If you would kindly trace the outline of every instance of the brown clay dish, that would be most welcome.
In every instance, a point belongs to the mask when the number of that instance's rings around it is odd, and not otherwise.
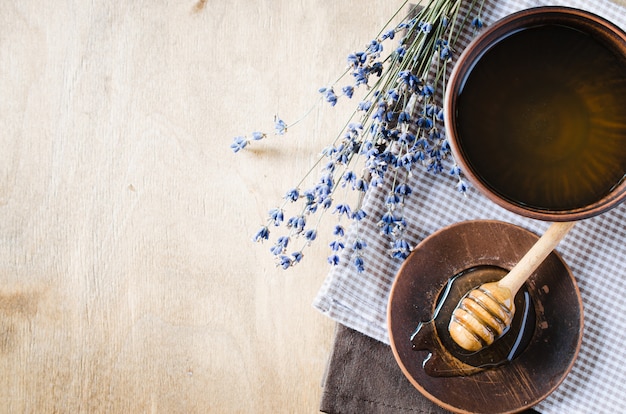
[[[508,200],[491,187],[481,176],[481,171],[476,170],[463,147],[463,137],[459,137],[459,133],[457,125],[459,93],[463,90],[467,77],[481,58],[501,39],[527,28],[545,25],[564,26],[583,32],[607,47],[624,61],[624,71],[626,71],[626,33],[612,23],[598,16],[578,9],[556,6],[547,6],[528,9],[510,15],[496,22],[481,32],[464,51],[455,65],[448,83],[444,108],[446,129],[454,157],[469,180],[478,190],[497,204],[517,214],[542,220],[553,221],[573,221],[591,217],[606,211],[624,200],[626,196],[626,181],[623,174],[622,179],[617,181],[607,194],[594,201],[588,201],[583,206],[559,209],[538,209],[524,204],[522,199],[518,203]],[[503,145],[507,145],[507,134],[503,134]],[[507,102],[498,100],[496,104],[507,105]],[[488,96],[484,96],[483,101],[493,100]],[[493,119],[483,119],[485,123],[493,122]],[[597,79],[602,79],[603,74],[597,74]],[[616,91],[617,95],[624,95]]]
[[[529,279],[526,284],[535,312],[534,332],[525,349],[509,363],[466,376],[441,377],[428,375],[422,365],[429,352],[413,350],[410,338],[419,322],[429,320],[432,316],[439,296],[451,277],[476,266],[495,266],[509,271],[538,239],[533,233],[513,225],[497,221],[469,221],[455,224],[433,234],[417,246],[400,269],[391,291],[388,308],[388,328],[393,353],[403,373],[420,392],[435,403],[451,411],[461,413],[513,413],[532,407],[545,398],[560,384],[571,369],[579,351],[582,335],[583,319],[581,298],[575,281],[568,267],[554,251]]]

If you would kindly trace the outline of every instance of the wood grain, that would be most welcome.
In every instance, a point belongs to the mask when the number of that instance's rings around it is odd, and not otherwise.
[[[317,98],[317,88],[335,79],[345,66],[344,56],[364,46],[403,1],[369,0],[358,2],[331,2],[319,0],[145,1],[97,0],[82,2],[59,0],[48,2],[7,0],[0,2],[0,320],[0,413],[288,413],[317,411],[322,376],[330,347],[333,324],[310,306],[327,272],[325,239],[305,252],[305,264],[286,272],[276,268],[266,245],[251,244],[251,236],[280,198],[311,165],[317,153],[335,136],[353,107],[315,110],[289,137],[274,137],[250,152],[235,155],[228,149],[233,137],[260,129],[270,130],[275,112],[288,121],[296,120]]]
[[[317,412],[322,375],[330,348],[333,324],[310,306],[327,272],[325,239],[305,252],[305,264],[286,272],[277,270],[266,245],[257,246],[249,241],[267,212],[311,165],[315,155],[333,138],[353,107],[317,110],[289,137],[276,137],[246,154],[233,155],[229,147],[234,136],[270,128],[276,112],[292,122],[317,99],[317,90],[342,72],[346,55],[367,43],[401,1],[327,2],[319,0],[235,1],[139,1],[43,2],[9,0],[0,3],[0,348],[0,413],[172,413]]]

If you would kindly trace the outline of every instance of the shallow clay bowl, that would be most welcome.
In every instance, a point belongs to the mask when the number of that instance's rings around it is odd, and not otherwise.
[[[532,407],[545,398],[560,384],[571,369],[579,351],[582,337],[583,316],[581,298],[575,281],[568,267],[554,251],[529,279],[525,287],[530,295],[535,314],[534,331],[526,347],[511,362],[468,376],[439,377],[426,374],[423,364],[428,355],[428,351],[417,351],[412,348],[411,337],[420,321],[426,321],[432,318],[438,299],[451,277],[478,266],[494,266],[509,271],[538,239],[536,235],[520,227],[497,221],[466,221],[447,227],[431,235],[417,246],[402,266],[392,287],[388,307],[388,330],[393,353],[403,373],[422,394],[440,406],[457,413],[513,413]]]

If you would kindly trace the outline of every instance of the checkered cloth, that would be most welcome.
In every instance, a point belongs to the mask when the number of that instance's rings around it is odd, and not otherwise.
[[[626,202],[604,214],[578,223],[557,249],[576,277],[584,304],[585,326],[583,341],[579,356],[571,372],[559,388],[536,408],[543,413],[619,413],[626,409],[626,288]],[[370,190],[363,205],[369,216],[360,223],[359,236],[367,242],[365,273],[356,273],[349,259],[352,252],[346,249],[342,262],[331,270],[314,301],[314,306],[323,313],[338,322],[384,343],[389,343],[386,321],[386,309],[391,286],[401,263],[389,256],[389,241],[379,234],[378,219],[386,211],[385,200],[390,188],[375,188]],[[478,219],[497,219],[518,225],[541,235],[550,223],[520,217],[501,208],[471,188],[466,197],[457,192],[455,186],[456,179],[443,174],[435,175],[423,172],[412,177],[410,183],[413,192],[405,204],[404,216],[407,222],[406,238],[415,246],[428,235],[455,222]],[[481,15],[486,25],[513,12],[532,7],[547,5],[563,5],[590,11],[606,18],[626,30],[626,9],[610,1],[600,0],[543,1],[538,0],[487,0]],[[456,50],[461,50],[471,39],[471,35],[467,34],[459,39]]]

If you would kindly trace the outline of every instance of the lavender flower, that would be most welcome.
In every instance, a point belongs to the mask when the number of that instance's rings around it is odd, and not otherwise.
[[[283,253],[286,249],[289,243],[289,238],[284,236],[280,236],[277,240],[275,244],[270,250],[274,255],[279,255]]]
[[[411,247],[407,241],[403,239],[399,239],[393,242],[393,246],[390,252],[393,258],[404,259],[408,256],[411,251]]]
[[[266,134],[256,131],[258,132],[253,132],[251,135],[253,140],[257,141],[265,138],[266,136]]]
[[[333,88],[332,87],[330,88],[322,88],[318,91],[323,94],[325,99],[331,106],[335,106],[338,100],[337,96],[335,93]]]
[[[297,252],[292,253],[292,257],[293,257],[292,261],[292,265],[298,263],[302,260],[303,256],[302,252],[301,251],[297,251]]]
[[[483,27],[483,22],[479,15],[473,19],[471,24],[475,29],[479,29]]]
[[[331,250],[337,252],[335,251],[343,250],[345,247],[344,243],[340,240],[335,240],[331,242],[329,246],[330,246]]]
[[[364,261],[362,257],[363,256],[357,256],[354,260],[353,264],[357,272],[360,273],[364,272],[365,268],[364,265]]]
[[[246,138],[242,136],[239,136],[234,138],[233,142],[230,147],[235,153],[239,151],[244,149],[247,146],[248,142]]]
[[[354,270],[359,273],[365,270],[367,246],[360,233],[361,226],[373,224],[378,226],[381,237],[388,241],[390,256],[404,261],[412,249],[406,234],[407,223],[404,214],[405,205],[414,194],[414,189],[408,180],[415,180],[417,172],[437,174],[447,171],[456,179],[456,188],[463,194],[468,188],[461,170],[452,159],[450,146],[445,135],[444,114],[441,106],[446,75],[456,54],[455,43],[463,24],[478,31],[483,25],[481,14],[484,0],[472,1],[468,15],[462,13],[461,0],[428,0],[421,9],[413,9],[413,17],[393,26],[384,28],[361,49],[348,55],[346,72],[333,83],[319,89],[320,101],[335,106],[358,95],[358,105],[346,125],[322,152],[319,160],[296,186],[285,193],[282,205],[269,210],[266,222],[253,237],[253,241],[262,242],[270,238],[269,226],[281,228],[284,234],[272,235],[276,240],[270,249],[279,267],[287,269],[302,261],[303,249],[319,238],[318,220],[308,220],[313,216],[329,211],[336,215],[337,220],[349,220],[353,231],[347,232],[343,224],[337,224],[332,231],[333,241],[329,243],[328,263],[334,266],[340,263],[340,251],[347,250],[342,257],[348,257]],[[372,190],[381,191],[383,187],[386,192],[384,201],[386,210],[377,217],[369,218],[364,209],[363,201]],[[232,152],[239,152],[266,138],[267,133],[256,131],[247,136],[235,136],[231,145]],[[299,120],[289,125],[276,115],[274,119],[275,135],[285,135]],[[356,204],[345,201],[351,192],[356,196]],[[296,209],[289,219],[285,220],[286,209]],[[292,254],[286,251],[299,241]],[[317,180],[309,179],[316,171],[319,175]],[[309,187],[301,187],[307,182],[315,182]]]
[[[363,209],[359,209],[352,213],[352,219],[358,222],[359,221],[363,220],[367,215],[365,211]]]
[[[334,212],[338,213],[339,216],[345,215],[349,217],[351,214],[351,209],[349,205],[347,204],[338,204],[335,208]]]
[[[352,246],[352,247],[355,251],[359,251],[364,249],[367,245],[363,240],[359,238],[360,239],[355,240],[355,241]]]
[[[274,208],[269,211],[269,221],[275,225],[276,226],[280,226],[281,224],[284,220],[284,213],[282,209],[278,208]]]
[[[310,229],[305,232],[304,237],[309,241],[313,241],[316,239],[317,235],[317,230],[313,229]]]
[[[287,124],[281,119],[277,117],[275,117],[274,129],[275,129],[277,135],[284,135],[287,131]]]
[[[285,255],[280,255],[278,261],[278,266],[279,266],[286,270],[287,269],[293,265],[293,261],[292,260],[289,256]]]
[[[468,185],[467,184],[464,180],[460,179],[457,183],[456,186],[457,190],[461,193],[466,193],[468,189]]]
[[[381,40],[383,41],[387,39],[394,39],[395,35],[395,29],[391,29],[387,31],[381,36]]]
[[[257,242],[270,239],[269,238],[269,230],[267,226],[262,226],[260,230],[254,235],[253,240],[253,241]]]
[[[358,68],[363,66],[367,61],[367,55],[363,52],[355,52],[357,53],[350,54],[347,59],[350,64],[353,68]]]
[[[304,215],[299,215],[301,216],[294,216],[288,219],[287,226],[287,227],[292,229],[296,231],[297,233],[301,233],[304,229],[306,224],[306,219]]]
[[[339,237],[343,237],[345,233],[345,232],[344,228],[340,225],[336,225],[334,229],[333,234],[339,236]]]
[[[300,195],[299,190],[296,188],[292,188],[294,189],[290,189],[286,194],[284,198],[292,202],[296,202],[299,199]]]
[[[398,185],[395,189],[395,194],[396,194],[402,197],[406,197],[412,193],[412,189],[410,188],[408,184],[402,184]]]

